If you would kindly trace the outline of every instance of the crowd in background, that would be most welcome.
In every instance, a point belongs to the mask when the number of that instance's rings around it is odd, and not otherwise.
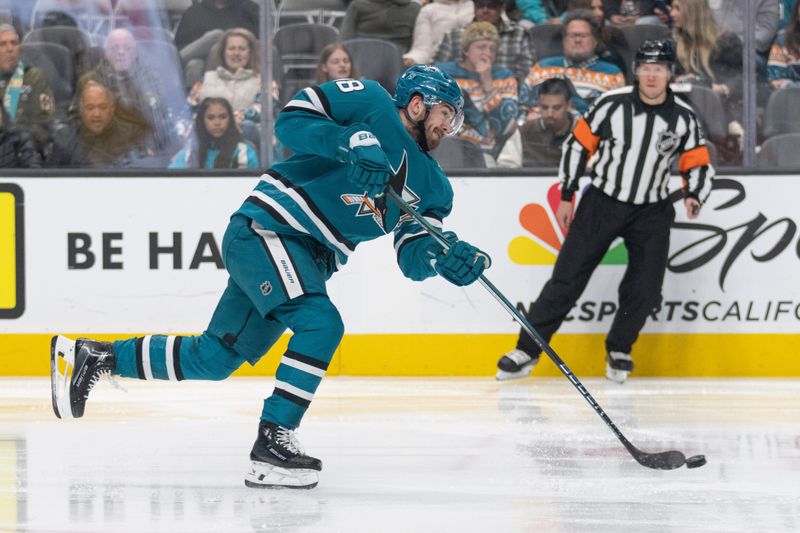
[[[631,54],[645,38],[672,37],[677,55],[673,89],[696,104],[719,165],[740,165],[743,133],[743,56],[745,0],[432,0],[342,0],[342,15],[276,35],[271,99],[275,111],[305,85],[346,77],[378,79],[389,92],[404,66],[433,62],[456,79],[465,96],[465,122],[458,140],[479,154],[478,167],[554,167],[578,114],[585,113],[600,95],[634,82],[630,66]],[[258,5],[250,0],[106,0],[86,0],[21,2],[0,0],[0,159],[3,167],[258,168],[262,108]],[[770,119],[769,106],[775,91],[795,98],[800,76],[800,9],[794,0],[754,0],[759,143],[771,135],[790,133]],[[278,159],[289,155],[276,141],[271,156]],[[305,16],[292,20],[279,11],[281,30]]]

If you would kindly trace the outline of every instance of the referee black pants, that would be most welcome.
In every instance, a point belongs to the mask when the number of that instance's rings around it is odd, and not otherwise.
[[[629,254],[628,266],[618,289],[618,309],[606,339],[606,350],[629,353],[648,316],[660,303],[662,286],[668,255],[670,228],[676,212],[668,199],[654,204],[635,205],[616,200],[591,186],[580,202],[556,262],[551,279],[545,284],[539,297],[532,305],[527,316],[530,322],[548,342],[583,292],[593,272],[602,259],[614,239],[619,236],[623,238]],[[542,351],[531,337],[522,330],[516,347],[532,356]]]

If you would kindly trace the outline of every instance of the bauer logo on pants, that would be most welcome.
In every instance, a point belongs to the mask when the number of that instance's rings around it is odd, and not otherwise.
[[[0,183],[0,319],[16,318],[22,315],[24,308],[24,237],[23,196],[22,189],[17,185],[5,183]]]

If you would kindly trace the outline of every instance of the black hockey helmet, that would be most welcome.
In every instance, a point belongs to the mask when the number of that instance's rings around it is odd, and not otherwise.
[[[641,44],[636,53],[633,66],[634,72],[641,64],[652,63],[664,64],[670,67],[670,71],[673,72],[676,55],[672,41],[667,39],[655,39],[653,40],[646,40]]]

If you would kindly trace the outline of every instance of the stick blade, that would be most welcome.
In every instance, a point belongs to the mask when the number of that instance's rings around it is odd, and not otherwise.
[[[686,462],[685,455],[679,451],[674,450],[656,453],[647,453],[639,451],[633,455],[637,462],[643,466],[654,469],[671,470],[682,467]]]

